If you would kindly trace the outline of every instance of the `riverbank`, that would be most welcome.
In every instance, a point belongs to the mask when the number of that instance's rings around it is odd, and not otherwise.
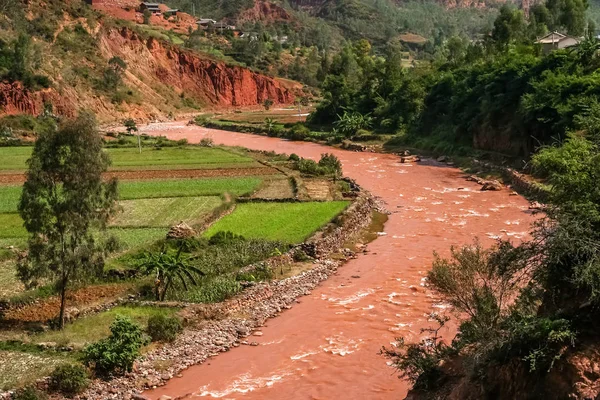
[[[299,275],[269,282],[253,283],[239,295],[222,303],[200,305],[176,303],[162,306],[184,307],[182,315],[188,327],[173,344],[165,344],[150,351],[137,361],[133,373],[108,381],[94,380],[89,389],[77,398],[84,399],[120,399],[143,398],[139,393],[143,390],[163,386],[167,380],[177,376],[190,366],[200,364],[222,352],[242,345],[255,346],[249,336],[269,319],[292,307],[299,297],[309,294],[317,285],[334,273],[348,259],[355,256],[353,252],[343,247],[353,238],[357,238],[370,223],[372,214],[378,210],[382,210],[381,205],[368,193],[355,186],[357,196],[353,202],[337,219],[318,232],[303,244],[297,247],[316,257],[309,266],[303,266]],[[262,262],[269,265],[293,264],[293,249],[283,255]],[[1,399],[10,399],[10,393],[0,394]],[[47,381],[39,381],[40,388],[45,388]],[[128,301],[133,305],[140,302]],[[361,249],[367,247],[361,243]]]

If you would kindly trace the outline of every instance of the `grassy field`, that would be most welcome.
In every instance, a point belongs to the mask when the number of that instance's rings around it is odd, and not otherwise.
[[[183,221],[190,225],[192,225],[222,203],[221,199],[217,196],[205,196],[201,197],[183,197],[167,198],[147,199],[127,200],[120,202],[123,211],[118,215],[112,225],[123,227],[167,227],[176,223]]]
[[[41,377],[46,376],[57,366],[67,361],[64,356],[56,355],[50,355],[41,353],[37,354],[22,352],[4,351],[0,350],[0,358],[3,362],[0,362],[0,390],[7,390],[22,386],[28,385]]]
[[[220,231],[230,231],[248,238],[261,238],[273,240],[279,240],[290,243],[299,243],[303,241],[313,233],[340,213],[346,208],[349,202],[345,201],[333,201],[328,202],[280,203],[246,203],[237,205],[235,211],[221,219],[207,230],[204,235],[209,237]]]
[[[145,326],[150,316],[157,315],[173,315],[179,310],[175,308],[167,308],[163,307],[159,308],[147,306],[120,306],[104,312],[79,319],[72,323],[67,325],[63,331],[49,331],[30,337],[31,341],[35,343],[50,342],[54,342],[62,345],[73,344],[81,346],[87,343],[94,342],[110,335],[110,325],[117,315],[125,316],[130,318],[142,326]]]
[[[112,148],[107,150],[112,160],[112,169],[116,170],[133,169],[173,169],[179,169],[196,168],[200,169],[213,168],[236,168],[259,167],[263,166],[251,157],[236,154],[219,148],[193,147],[166,147],[159,150],[153,149],[144,149],[140,155],[136,148]],[[31,156],[32,147],[26,146],[22,147],[0,147],[0,171],[22,171],[26,169],[26,161]]]
[[[119,181],[119,195],[122,200],[149,198],[184,197],[189,196],[213,196],[220,195],[226,192],[238,196],[254,192],[262,184],[262,179],[257,177],[234,177],[230,178],[175,179],[166,179],[131,181]],[[16,213],[21,193],[22,186],[9,185],[0,187],[0,213]]]
[[[166,180],[136,181],[125,181],[119,183],[120,198],[124,200],[146,198],[158,198],[192,196],[211,196],[220,195],[226,192],[231,194],[237,196],[253,192],[261,184],[262,180],[256,177],[237,177],[235,178],[216,178],[194,179]],[[0,211],[2,206],[2,201],[0,196]]]
[[[22,238],[27,236],[27,232],[23,226],[22,220],[18,214],[14,213],[8,213],[6,214],[0,214],[0,239],[15,238]]]
[[[22,187],[20,186],[11,185],[9,186],[0,186],[0,213],[8,213],[17,211],[17,207],[20,199]]]

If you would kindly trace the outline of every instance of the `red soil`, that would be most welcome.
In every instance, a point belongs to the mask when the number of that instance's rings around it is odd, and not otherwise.
[[[115,177],[121,180],[141,180],[164,179],[177,179],[215,177],[255,176],[258,175],[271,175],[279,173],[276,169],[268,167],[254,167],[250,168],[229,168],[207,169],[186,169],[164,170],[138,170],[112,171],[103,175],[107,178],[111,178]],[[10,174],[0,174],[0,185],[25,183],[25,176],[23,173],[14,173]]]

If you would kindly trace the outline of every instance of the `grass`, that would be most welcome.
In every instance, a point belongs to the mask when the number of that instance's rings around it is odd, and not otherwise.
[[[191,225],[198,221],[204,216],[222,203],[220,197],[214,196],[205,196],[201,197],[191,197],[169,198],[147,199],[127,200],[120,202],[123,210],[116,218],[112,224],[116,226],[125,227],[167,227],[178,222],[183,221]]]
[[[239,204],[233,213],[221,219],[207,230],[204,234],[207,238],[220,231],[230,231],[248,238],[262,238],[272,240],[279,240],[289,243],[298,243],[302,242],[322,226],[331,220],[344,210],[350,202],[346,201],[333,201],[328,202],[278,203],[249,203]]]
[[[3,359],[0,363],[0,390],[8,390],[17,387],[25,386],[32,383],[41,377],[49,375],[55,367],[66,362],[65,357],[42,354],[33,354],[24,352],[12,351],[0,351],[0,359]]]
[[[120,306],[101,313],[78,319],[72,323],[66,325],[63,331],[49,331],[36,335],[31,338],[35,343],[50,342],[54,342],[63,345],[74,344],[80,346],[108,337],[110,333],[110,325],[118,314],[130,318],[135,322],[145,327],[150,316],[161,314],[164,315],[173,315],[179,310],[174,308],[143,306]]]
[[[146,198],[159,198],[193,196],[211,196],[220,195],[226,192],[238,196],[254,192],[262,184],[262,179],[257,177],[234,177],[230,178],[177,179],[142,180],[138,181],[119,181],[119,192],[121,200],[126,200]],[[9,185],[11,186],[0,186],[0,213],[16,213],[22,190],[21,186]]]
[[[23,286],[20,282],[16,274],[16,269],[15,262],[11,261],[0,262],[0,299],[9,297],[17,294],[23,290]]]
[[[23,226],[23,222],[19,215],[15,213],[9,213],[7,214],[0,214],[0,239],[17,238],[25,238],[27,235],[27,231]]]
[[[262,179],[255,177],[238,177],[234,178],[219,178],[193,179],[162,180],[140,181],[127,181],[119,183],[120,198],[126,200],[130,199],[151,198],[182,197],[185,196],[211,196],[220,195],[226,192],[231,194],[237,196],[253,192],[261,183]],[[2,197],[0,197],[0,210],[2,210]]]
[[[114,235],[118,240],[122,251],[130,250],[151,244],[165,237],[168,229],[162,228],[130,228],[112,227],[107,230],[107,235]]]
[[[20,199],[22,188],[21,186],[11,185],[9,186],[0,186],[0,213],[5,213],[16,212],[18,204]]]
[[[144,169],[149,167],[153,169],[218,168],[232,168],[259,167],[263,166],[250,157],[236,154],[220,148],[190,147],[166,147],[159,150],[145,148],[140,155],[137,148],[112,148],[106,150],[112,158],[112,169],[118,170],[129,169]],[[0,147],[0,158],[2,162],[0,166],[0,171],[24,171],[26,167],[26,161],[31,156],[32,147],[22,146],[24,147]]]
[[[152,169],[174,169],[197,168],[225,168],[232,167],[236,168],[255,167],[259,167],[262,165],[256,162],[253,158],[237,154],[218,148],[194,147],[168,147],[161,150],[147,149],[143,150],[141,154],[134,148],[116,148],[107,150],[111,157],[113,169],[134,169],[152,167]]]

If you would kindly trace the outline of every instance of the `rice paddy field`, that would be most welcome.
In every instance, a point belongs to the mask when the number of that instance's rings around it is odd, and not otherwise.
[[[345,201],[329,201],[331,202],[265,203],[248,203],[238,204],[233,213],[224,217],[214,224],[204,234],[209,237],[219,231],[229,231],[248,238],[259,238],[273,240],[280,240],[292,244],[301,243],[322,226],[330,221],[338,215],[348,206],[349,202]]]

